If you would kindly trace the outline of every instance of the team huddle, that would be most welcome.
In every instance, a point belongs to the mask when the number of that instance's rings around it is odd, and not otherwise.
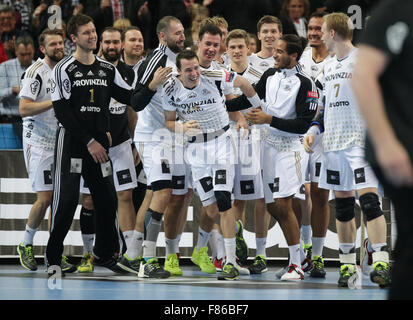
[[[349,279],[356,274],[356,241],[355,202],[357,198],[366,219],[368,239],[365,243],[369,258],[371,280],[384,288],[390,284],[389,255],[386,240],[386,223],[379,202],[378,181],[364,156],[365,125],[352,92],[351,79],[357,52],[351,41],[353,30],[348,16],[341,13],[324,14],[314,13],[308,20],[308,41],[295,35],[283,34],[281,21],[277,17],[266,15],[258,21],[257,28],[261,51],[248,55],[249,34],[240,29],[229,30],[224,18],[207,18],[201,25],[196,46],[191,49],[184,47],[184,28],[177,17],[165,16],[156,24],[159,46],[134,65],[126,64],[121,55],[121,44],[127,33],[140,33],[136,27],[123,31],[110,27],[101,32],[99,54],[95,55],[98,37],[92,18],[82,14],[74,15],[67,24],[67,31],[77,48],[72,55],[64,57],[62,36],[58,31],[46,29],[39,37],[40,48],[44,56],[27,69],[23,78],[19,108],[24,120],[23,146],[27,170],[38,199],[31,210],[24,238],[18,248],[21,265],[30,270],[38,270],[33,253],[33,237],[47,209],[51,204],[50,233],[45,255],[46,264],[51,273],[57,265],[64,272],[92,272],[95,264],[119,273],[132,273],[145,278],[165,278],[184,274],[179,265],[179,244],[185,225],[188,207],[193,197],[199,197],[201,204],[198,234],[191,261],[207,274],[217,274],[218,280],[235,280],[242,276],[267,272],[266,241],[271,215],[278,222],[288,245],[289,265],[275,274],[282,281],[302,280],[306,272],[310,277],[325,278],[323,251],[329,220],[329,192],[334,192],[340,263],[338,286],[347,287]],[[73,220],[80,193],[83,197],[80,220],[84,250],[81,266],[71,265],[63,254],[63,243]],[[242,235],[247,201],[254,201],[254,228],[257,250],[252,264],[247,264],[248,248]],[[166,248],[165,263],[161,266],[156,255],[156,245],[163,221]],[[134,207],[132,193],[137,188],[145,192],[139,208]]]

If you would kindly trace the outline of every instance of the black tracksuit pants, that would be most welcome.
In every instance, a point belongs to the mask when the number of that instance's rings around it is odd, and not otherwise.
[[[111,172],[112,168],[111,163],[107,163],[110,169],[106,172],[100,163],[95,163],[85,146],[68,133],[64,128],[58,128],[55,151],[53,182],[54,186],[52,205],[52,214],[50,235],[46,250],[47,264],[52,265],[60,265],[63,248],[63,242],[70,228],[79,199],[79,188],[81,175],[83,176],[85,183],[89,188],[93,200],[95,211],[95,245],[93,251],[94,255],[104,259],[116,256],[119,252],[119,242],[120,238],[117,217],[117,197]]]
[[[413,187],[400,187],[396,188],[387,181],[382,172],[378,167],[373,167],[376,175],[382,184],[386,195],[390,198],[395,208],[395,212],[397,231],[397,238],[393,258],[395,262],[392,267],[392,282],[389,291],[389,299],[394,299],[398,300],[403,299],[413,299],[413,278],[409,276],[413,267],[413,212],[412,207],[413,191]]]

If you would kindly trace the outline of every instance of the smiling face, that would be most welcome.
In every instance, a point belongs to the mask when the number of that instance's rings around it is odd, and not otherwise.
[[[199,62],[197,58],[187,59],[183,58],[180,63],[181,63],[180,69],[178,69],[179,75],[180,73],[180,78],[184,86],[185,87],[191,89],[195,87],[199,84],[200,78],[200,67]]]
[[[106,61],[113,62],[118,61],[121,55],[121,36],[120,32],[116,31],[105,31],[102,35],[101,45],[102,49],[102,53]]]
[[[75,35],[73,34],[71,35],[73,43],[78,47],[84,51],[92,51],[96,49],[97,40],[97,36],[96,29],[93,22],[89,22],[89,23],[79,26],[77,30],[77,34]]]
[[[277,24],[275,23],[264,23],[257,34],[258,38],[261,42],[261,47],[264,48],[272,48],[274,45],[275,41],[279,39],[282,35]]]
[[[160,32],[162,33],[167,46],[172,52],[177,53],[181,52],[184,48],[185,35],[184,34],[184,29],[181,23],[176,21],[171,21],[169,26],[166,31],[167,32]]]
[[[134,56],[139,57],[143,55],[144,47],[144,40],[142,34],[139,30],[131,29],[132,30],[128,30],[125,34],[125,38],[123,44],[123,49],[126,56]]]
[[[200,41],[199,38],[197,42],[198,50],[198,56],[200,60],[201,65],[206,67],[210,65],[215,58],[219,51],[221,43],[221,37],[219,34],[213,35],[209,33],[205,33]]]
[[[229,54],[231,61],[237,63],[241,62],[245,62],[247,61],[248,51],[248,47],[244,38],[235,38],[228,41],[227,53]]]
[[[290,2],[287,8],[288,14],[290,19],[294,21],[296,21],[302,17],[303,17],[304,11],[304,5],[302,0],[290,0]]]
[[[285,41],[281,40],[277,40],[274,47],[274,53],[273,57],[275,62],[274,67],[277,68],[281,69],[288,68],[292,65],[292,59],[291,55],[288,54],[286,48],[287,48],[287,44]]]
[[[307,35],[310,47],[318,47],[324,45],[322,38],[323,33],[322,32],[323,18],[319,17],[314,17],[309,20],[308,27]]]
[[[44,42],[44,46],[40,46],[40,49],[44,55],[48,57],[51,61],[57,62],[61,60],[64,56],[64,46],[63,37],[60,35],[47,35],[45,38]]]

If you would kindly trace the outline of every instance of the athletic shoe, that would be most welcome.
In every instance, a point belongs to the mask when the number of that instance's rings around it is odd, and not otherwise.
[[[142,260],[141,265],[139,271],[138,277],[143,278],[167,278],[171,276],[170,272],[163,269],[160,265],[157,258],[153,258],[146,261],[146,263]]]
[[[265,255],[260,255],[256,256],[252,265],[248,267],[249,270],[251,274],[261,274],[268,271],[267,266],[266,260],[264,256]]]
[[[289,268],[288,264],[287,266],[281,269],[275,273],[276,278],[281,279],[284,274],[288,272]]]
[[[94,268],[92,263],[91,262],[91,254],[89,253],[85,253],[82,258],[81,261],[80,265],[77,267],[77,271],[80,273],[89,273],[93,272]]]
[[[140,255],[137,259],[130,259],[127,255],[126,253],[122,255],[122,256],[118,262],[118,266],[122,269],[127,272],[133,273],[137,275],[139,274],[140,266],[143,259]]]
[[[76,266],[68,262],[68,258],[66,256],[62,255],[61,263],[61,267],[62,273],[71,273],[77,270]]]
[[[312,245],[311,243],[309,244],[304,244],[303,248],[306,256],[311,262],[312,252]]]
[[[33,250],[33,246],[31,245],[24,246],[23,244],[19,244],[17,247],[17,251],[19,255],[20,259],[20,264],[25,268],[31,271],[36,271],[37,269],[37,263],[34,257]]]
[[[322,257],[320,256],[314,256],[314,257],[311,262],[312,262],[313,267],[310,272],[310,277],[317,278],[325,278],[326,274],[326,272],[324,269],[324,261]]]
[[[339,275],[340,275],[338,282],[338,286],[341,287],[348,287],[348,282],[349,278],[356,274],[356,266],[353,264],[342,264],[340,267]]]
[[[307,257],[301,262],[301,265],[303,272],[307,272],[311,270],[313,267],[313,266],[311,261],[312,260]]]
[[[373,251],[369,251],[368,248],[368,238],[366,238],[363,245],[365,250],[365,254],[364,256],[361,264],[363,273],[367,275],[372,271],[373,258],[372,257]]]
[[[116,273],[121,273],[123,274],[127,272],[119,266],[118,261],[115,257],[105,258],[97,258],[96,256],[92,255],[91,258],[91,263],[94,265],[103,267],[107,268]]]
[[[196,250],[195,246],[193,252],[191,259],[192,262],[196,265],[200,267],[201,271],[208,274],[212,274],[216,273],[216,269],[214,265],[211,261],[208,255],[208,247],[201,247],[199,251]]]
[[[219,259],[218,259],[215,257],[214,256],[213,263],[217,272],[221,272],[223,269],[223,263],[224,259],[223,258]]]
[[[241,266],[237,261],[234,265],[234,266],[238,271],[240,275],[250,275],[250,272],[248,268],[246,267]]]
[[[379,284],[379,288],[384,288],[390,285],[391,283],[391,273],[389,264],[384,262],[379,261],[373,264],[373,270],[370,274],[370,278],[372,282]]]
[[[174,254],[169,254],[166,259],[164,265],[164,270],[169,271],[172,277],[173,276],[181,276],[183,273],[181,269],[180,270],[179,261],[177,255],[178,254],[172,253]]]
[[[238,230],[236,234],[236,256],[240,261],[243,264],[247,261],[248,257],[248,247],[246,242],[244,238],[243,237],[243,225],[241,220],[236,220],[236,225]]]
[[[237,268],[231,263],[227,263],[223,268],[223,272],[218,275],[218,280],[237,280],[239,275],[239,272]]]
[[[288,271],[279,279],[282,281],[294,281],[303,280],[304,278],[304,273],[302,269],[298,267],[294,264],[290,264],[288,267]]]

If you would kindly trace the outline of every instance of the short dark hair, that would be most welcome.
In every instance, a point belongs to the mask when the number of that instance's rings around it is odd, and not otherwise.
[[[18,37],[16,40],[16,49],[21,44],[23,44],[25,46],[32,45],[34,48],[34,43],[33,38],[29,35],[25,35]]]
[[[16,13],[14,9],[14,8],[10,6],[5,4],[1,4],[0,7],[0,13],[7,12],[11,13],[14,18]]]
[[[72,34],[76,36],[77,36],[78,29],[79,27],[87,24],[90,22],[94,22],[92,18],[90,16],[82,14],[78,14],[76,15],[71,17],[67,24],[67,34],[68,34],[70,38],[71,33]]]
[[[125,40],[125,36],[127,32],[131,30],[135,30],[140,32],[142,33],[141,29],[139,27],[135,26],[130,26],[125,29],[123,31],[121,36],[121,40],[123,41]]]
[[[168,29],[171,24],[172,20],[173,21],[180,23],[182,22],[177,18],[173,16],[166,16],[162,18],[161,18],[158,23],[156,27],[156,32],[159,38],[160,32],[164,32]]]
[[[100,36],[101,40],[102,39],[103,33],[108,32],[117,32],[121,35],[122,35],[122,31],[120,29],[110,26],[106,27],[105,27]]]
[[[297,61],[299,60],[303,52],[306,45],[307,41],[306,39],[293,34],[286,34],[279,39],[285,42],[286,42],[286,50],[289,55],[294,54],[292,53],[297,53]]]
[[[45,40],[48,35],[60,35],[63,39],[63,34],[62,30],[58,29],[51,29],[47,28],[42,31],[43,32],[39,35],[38,39],[39,45],[43,46],[44,48],[45,44]]]
[[[263,24],[275,24],[278,26],[278,30],[281,34],[283,31],[283,29],[281,20],[277,17],[270,15],[265,15],[258,21],[257,26],[257,32],[260,32],[260,30]]]
[[[215,24],[210,22],[206,22],[208,23],[204,23],[201,27],[198,35],[198,39],[201,41],[205,33],[208,33],[212,35],[216,35],[218,34],[222,39],[222,32],[220,28]]]
[[[316,12],[318,11],[314,12],[309,16],[308,21],[313,18],[322,18],[328,14],[328,13],[324,11],[322,12]]]
[[[197,55],[195,51],[189,49],[185,49],[178,54],[176,58],[176,65],[178,69],[181,69],[181,61],[182,59],[189,60],[196,58],[198,60],[199,60]]]

